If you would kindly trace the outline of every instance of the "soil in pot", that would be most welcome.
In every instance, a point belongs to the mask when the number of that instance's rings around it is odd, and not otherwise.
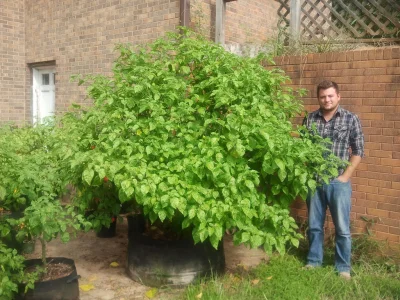
[[[35,282],[35,286],[33,290],[29,290],[26,294],[23,293],[25,286],[20,285],[20,293],[16,299],[19,300],[63,300],[74,300],[79,299],[79,292],[78,277],[74,261],[70,259],[59,257],[54,258],[47,258],[47,272],[41,275],[39,281]],[[25,261],[26,267],[26,272],[34,272],[38,270],[38,268],[42,267],[42,263],[40,259],[33,259]]]
[[[163,230],[145,230],[144,232],[130,227],[139,225],[139,228],[144,228],[139,220],[135,220],[134,216],[130,221],[129,236],[127,266],[127,274],[134,280],[145,285],[155,287],[165,286],[174,287],[181,287],[189,284],[201,277],[219,274],[223,273],[225,268],[225,261],[223,243],[220,243],[218,249],[214,249],[208,241],[201,243],[195,245],[191,237],[187,237],[184,233],[179,240],[170,239]]]

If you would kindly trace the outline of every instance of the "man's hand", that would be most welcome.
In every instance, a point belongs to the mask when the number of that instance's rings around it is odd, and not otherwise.
[[[343,174],[338,177],[337,176],[337,180],[344,183],[349,181],[354,171],[360,162],[362,157],[353,155],[353,156],[350,157],[350,163],[347,167]]]
[[[350,178],[349,177],[344,175],[343,173],[342,176],[341,174],[338,178],[337,176],[337,180],[344,183],[348,182]]]

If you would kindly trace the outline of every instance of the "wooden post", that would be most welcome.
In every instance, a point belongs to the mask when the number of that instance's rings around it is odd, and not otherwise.
[[[290,7],[290,30],[292,37],[297,41],[300,37],[301,16],[301,0],[291,0]]]
[[[190,27],[190,0],[181,0],[180,3],[180,26]]]
[[[226,8],[226,4],[224,0],[216,0],[216,16],[215,41],[216,43],[224,45],[225,41],[225,20]]]

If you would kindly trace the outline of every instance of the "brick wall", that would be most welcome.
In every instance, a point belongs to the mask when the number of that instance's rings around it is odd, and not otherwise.
[[[318,108],[316,96],[316,85],[324,79],[329,79],[337,82],[341,89],[341,104],[344,108],[356,113],[361,119],[365,136],[365,157],[358,167],[352,180],[353,190],[353,203],[351,216],[353,221],[353,232],[365,232],[368,224],[361,216],[376,223],[371,227],[377,239],[386,239],[391,242],[400,243],[400,58],[400,47],[394,47],[336,53],[311,54],[303,56],[280,57],[276,58],[277,65],[285,70],[292,80],[292,86],[305,88],[310,91],[304,99],[305,107],[309,112]],[[298,201],[293,207],[294,214],[301,217],[306,217],[306,208],[303,202]],[[331,223],[327,222],[327,227],[332,227]]]
[[[179,0],[68,0],[58,1],[36,0],[34,1],[26,1],[26,64],[35,64],[43,62],[54,61],[56,70],[56,110],[60,112],[65,111],[73,101],[83,104],[89,103],[85,98],[85,88],[70,82],[70,76],[74,74],[105,74],[110,73],[116,54],[113,49],[117,43],[126,43],[139,44],[151,41],[162,35],[167,31],[173,30],[179,25]],[[30,94],[31,76],[27,76],[25,91],[27,95],[26,100],[30,104]],[[31,119],[29,111],[27,119]]]
[[[274,0],[239,0],[226,3],[225,36],[226,43],[256,43],[256,44],[264,42],[275,34],[278,21],[278,13],[279,3]],[[210,37],[211,40],[215,40],[215,28],[216,0],[191,0],[191,14],[192,26],[196,27],[203,34]]]
[[[22,122],[25,118],[25,96],[24,89],[26,69],[25,68],[25,56],[24,43],[25,39],[24,24],[24,0],[2,0],[0,3],[0,123],[4,123],[10,121]]]

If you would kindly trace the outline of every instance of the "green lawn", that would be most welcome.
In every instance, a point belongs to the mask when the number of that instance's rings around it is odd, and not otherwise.
[[[272,255],[270,261],[250,270],[239,269],[222,277],[210,279],[188,287],[182,294],[181,299],[208,299],[213,300],[224,299],[228,300],[277,299],[363,299],[400,299],[400,267],[396,251],[388,255],[383,251],[382,244],[372,241],[365,237],[362,237],[353,241],[353,261],[352,278],[349,282],[338,276],[332,265],[333,253],[332,247],[326,247],[326,265],[320,268],[308,270],[303,270],[306,247],[303,246],[300,250],[292,251],[284,256]]]

